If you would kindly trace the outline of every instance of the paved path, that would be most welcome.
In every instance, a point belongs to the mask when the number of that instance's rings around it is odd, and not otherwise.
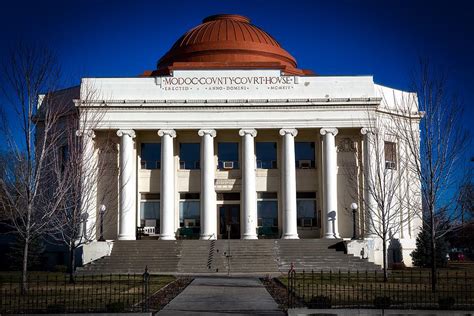
[[[181,293],[176,297],[157,314],[161,315],[225,315],[286,315],[280,309],[279,311],[277,304],[266,290],[258,278],[221,278],[211,277],[209,278],[197,278]]]

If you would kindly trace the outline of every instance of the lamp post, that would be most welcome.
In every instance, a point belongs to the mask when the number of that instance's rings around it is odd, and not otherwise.
[[[358,206],[356,203],[351,203],[350,208],[351,206],[353,218],[353,233],[352,240],[356,240],[357,239],[356,232],[356,214]]]
[[[102,204],[99,209],[100,215],[100,236],[98,240],[99,241],[105,241],[103,234],[103,229],[104,217],[106,210],[106,206]]]

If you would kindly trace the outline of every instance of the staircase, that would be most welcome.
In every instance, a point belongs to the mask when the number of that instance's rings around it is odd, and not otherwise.
[[[159,240],[115,241],[111,256],[102,258],[79,269],[78,272],[84,274],[96,274],[143,273],[146,265],[151,273],[162,274],[197,274],[202,275],[251,274],[260,275],[286,273],[290,268],[292,263],[297,271],[320,271],[379,270],[380,266],[337,250],[342,244],[340,240],[311,239],[290,240],[272,239],[264,239],[260,240],[216,240],[212,241],[194,240],[163,241]]]

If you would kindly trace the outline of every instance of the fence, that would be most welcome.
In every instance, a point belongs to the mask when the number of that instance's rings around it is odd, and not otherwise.
[[[389,308],[404,309],[474,309],[473,276],[467,272],[445,271],[437,273],[438,280],[436,293],[431,290],[431,273],[424,270],[390,271],[388,281],[384,283],[383,271],[356,271],[338,272],[316,271],[298,273],[292,268],[288,274],[288,278],[282,280],[288,287],[288,308],[304,305],[310,308],[378,308],[385,309]]]
[[[21,294],[21,278],[17,276],[2,277],[0,281],[0,314],[25,313],[43,313],[86,312],[113,312],[136,311],[148,311],[151,295],[157,291],[163,285],[158,276],[150,275],[146,269],[144,274],[77,276],[74,283],[69,282],[68,276],[61,275],[53,277],[47,274],[37,275],[29,279],[27,294]]]

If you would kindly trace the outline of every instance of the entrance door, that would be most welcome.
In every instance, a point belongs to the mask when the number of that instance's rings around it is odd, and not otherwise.
[[[223,239],[228,239],[227,225],[230,225],[230,239],[240,239],[240,204],[229,204],[227,205],[219,205],[220,223],[220,234]]]

